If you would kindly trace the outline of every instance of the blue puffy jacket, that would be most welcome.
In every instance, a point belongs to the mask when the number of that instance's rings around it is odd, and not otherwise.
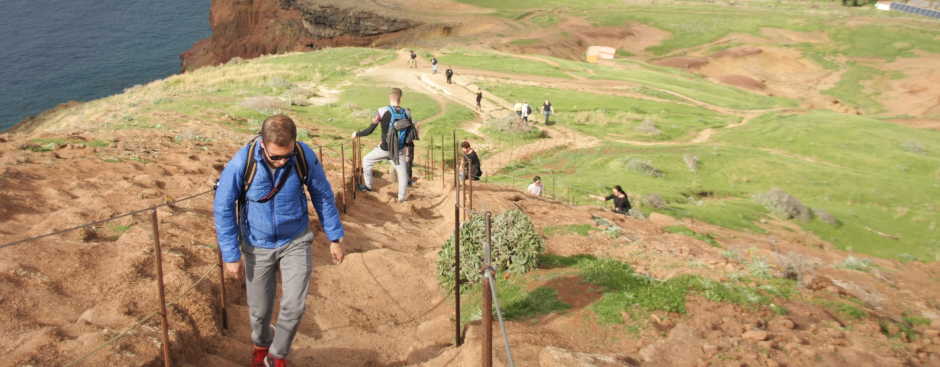
[[[246,145],[235,154],[225,167],[220,178],[214,201],[214,212],[217,238],[225,262],[237,262],[242,255],[239,248],[240,234],[252,246],[264,248],[277,248],[285,245],[309,228],[309,220],[305,194],[292,161],[275,170],[272,178],[260,144],[254,153],[257,164],[256,174],[246,196],[246,209],[241,220],[236,220],[236,202],[241,193],[248,146]],[[300,143],[306,154],[309,167],[307,185],[318,216],[328,238],[333,242],[344,236],[344,231],[331,187],[318,158],[304,143]],[[279,193],[272,199],[264,203],[257,202],[274,187],[277,181],[284,173],[298,177],[289,177]]]

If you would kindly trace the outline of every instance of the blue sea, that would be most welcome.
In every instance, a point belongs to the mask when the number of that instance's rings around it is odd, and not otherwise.
[[[131,86],[166,77],[180,71],[179,55],[210,34],[209,17],[210,0],[0,0],[0,132],[25,118],[71,100],[86,101],[118,93]]]

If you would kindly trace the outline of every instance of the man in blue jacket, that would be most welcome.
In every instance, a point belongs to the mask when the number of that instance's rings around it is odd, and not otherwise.
[[[330,250],[334,263],[340,264],[345,254],[340,244],[345,232],[334,199],[332,188],[326,177],[322,166],[312,150],[303,143],[296,143],[296,126],[290,118],[284,115],[276,115],[264,120],[260,139],[239,150],[223,170],[216,193],[214,207],[216,230],[226,272],[239,279],[244,271],[250,316],[251,338],[254,346],[252,366],[285,366],[290,347],[305,310],[305,302],[312,268],[311,247],[314,235],[310,228],[304,186],[308,190],[325,234],[331,242]],[[276,284],[275,274],[279,270],[281,274],[282,293],[277,323],[271,326]],[[306,173],[302,168],[301,161],[306,161]],[[303,149],[302,157],[296,149]],[[252,164],[255,169],[246,171]]]

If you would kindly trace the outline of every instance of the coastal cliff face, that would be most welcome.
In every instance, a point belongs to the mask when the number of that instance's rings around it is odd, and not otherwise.
[[[419,26],[420,22],[388,15],[395,13],[378,8],[369,9],[357,7],[346,2],[325,0],[212,0],[210,14],[211,36],[198,42],[189,50],[180,56],[183,72],[204,66],[224,63],[233,58],[253,58],[261,55],[339,46],[370,46],[380,38]]]

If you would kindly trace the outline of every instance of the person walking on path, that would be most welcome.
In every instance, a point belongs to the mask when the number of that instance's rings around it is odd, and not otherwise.
[[[375,164],[383,160],[389,160],[395,169],[398,182],[398,202],[405,202],[407,195],[407,188],[409,184],[408,163],[409,154],[413,154],[414,140],[418,139],[417,132],[410,114],[407,109],[401,107],[402,92],[401,88],[393,88],[389,96],[389,105],[379,109],[370,126],[363,130],[352,133],[353,138],[367,136],[373,132],[377,126],[381,126],[381,143],[365,156],[362,162],[364,184],[359,185],[358,190],[367,192],[373,190],[373,174],[372,169]]]
[[[524,102],[522,106],[521,112],[521,116],[523,123],[528,123],[528,119],[530,114],[532,113],[532,109],[530,105],[526,102]]]
[[[461,144],[461,148],[463,153],[462,168],[460,175],[460,179],[463,180],[470,179],[475,181],[479,181],[482,175],[481,164],[479,157],[468,141],[463,141]]]
[[[271,366],[285,367],[292,343],[304,313],[312,266],[314,232],[310,228],[304,187],[308,191],[324,233],[331,242],[330,251],[334,264],[341,263],[345,255],[341,243],[344,231],[331,186],[317,156],[306,144],[296,141],[296,125],[287,115],[274,115],[263,121],[261,136],[239,150],[223,169],[215,194],[213,210],[218,241],[226,273],[245,280],[251,332],[250,337],[254,345],[251,367]],[[276,273],[281,275],[280,310],[275,324],[271,324],[276,292]]]
[[[540,176],[535,176],[532,183],[528,186],[527,191],[530,194],[534,196],[542,196],[544,188]]]
[[[417,68],[417,55],[414,50],[410,50],[409,68]]]
[[[449,65],[445,72],[446,80],[448,84],[452,84],[452,78],[454,74],[454,72],[450,66]]]
[[[553,113],[554,113],[552,104],[549,100],[545,100],[542,107],[542,111],[544,116],[544,121],[545,125],[548,125],[550,117]]]
[[[432,74],[437,74],[438,70],[438,61],[435,56],[434,58],[432,55],[431,61],[430,59],[432,70]]]
[[[483,98],[483,94],[481,89],[478,89],[478,91],[476,94],[475,101],[476,99],[476,106],[480,112],[482,109],[481,103]]]
[[[626,193],[625,193],[620,185],[615,185],[612,189],[612,194],[606,197],[602,197],[591,195],[593,197],[600,200],[606,201],[613,200],[614,206],[613,211],[617,213],[624,214],[629,214],[629,212],[632,208],[632,206]]]

